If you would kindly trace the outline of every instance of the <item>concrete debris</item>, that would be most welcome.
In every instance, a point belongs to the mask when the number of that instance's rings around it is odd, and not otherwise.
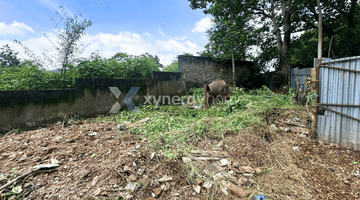
[[[22,186],[17,186],[13,188],[12,188],[11,192],[15,193],[16,194],[20,194],[22,191]]]
[[[300,147],[296,146],[291,147],[293,148],[293,150],[297,152],[301,150],[298,148]]]
[[[190,163],[191,162],[191,158],[187,157],[182,157],[183,162],[186,163]]]
[[[97,134],[97,132],[94,132],[87,135],[92,136],[98,135]]]
[[[95,196],[99,196],[101,192],[101,188],[98,188],[94,193]]]
[[[221,184],[222,182],[222,187],[220,187],[221,189],[220,190],[227,196],[228,196],[228,192],[229,188],[231,185],[232,184],[224,180],[222,180]]]
[[[92,181],[91,185],[94,186],[96,185],[99,178],[99,176],[98,176],[94,177],[94,179]]]
[[[195,191],[195,192],[199,194],[201,190],[201,187],[198,185],[193,185],[193,187]]]
[[[217,181],[223,178],[224,178],[222,174],[220,173],[218,173],[214,175],[213,178],[214,181]]]
[[[127,173],[132,172],[132,170],[129,166],[125,165],[124,168],[123,172],[124,171],[125,172],[129,172]]]
[[[60,162],[56,159],[52,158],[50,159],[51,163],[51,164],[58,165],[59,163]]]
[[[210,182],[205,182],[202,186],[207,189],[210,189],[212,187],[212,183]]]
[[[173,180],[173,178],[168,176],[165,176],[157,180],[159,182],[164,182]]]
[[[136,183],[128,183],[126,187],[125,186],[125,190],[127,190],[131,192],[133,192],[136,188]]]
[[[242,174],[245,178],[246,177],[250,178],[253,177],[253,174],[244,173]]]
[[[300,119],[296,117],[293,117],[292,120],[299,121],[300,121]]]
[[[249,166],[242,166],[241,165],[240,170],[242,173],[253,174],[255,172],[253,168]]]
[[[155,152],[152,152],[151,156],[151,160],[154,158],[155,154]]]
[[[225,166],[228,165],[228,161],[226,159],[222,159],[220,160],[221,166]]]

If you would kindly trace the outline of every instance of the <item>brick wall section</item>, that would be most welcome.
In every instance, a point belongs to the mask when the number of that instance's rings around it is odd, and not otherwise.
[[[182,77],[186,83],[186,89],[188,90],[194,87],[203,87],[204,84],[208,84],[214,81],[218,78],[218,75],[222,68],[222,75],[220,78],[224,80],[228,84],[232,84],[233,75],[232,72],[232,60],[222,62],[216,61],[211,58],[207,57],[191,56],[187,56],[181,55],[178,59],[179,66],[179,70],[182,74]],[[239,77],[243,71],[248,69],[253,66],[253,62],[245,61],[235,61],[235,76]]]

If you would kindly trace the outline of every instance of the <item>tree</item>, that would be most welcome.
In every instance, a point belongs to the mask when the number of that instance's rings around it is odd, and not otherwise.
[[[144,55],[153,59],[154,59],[155,62],[160,65],[160,68],[164,68],[164,67],[160,62],[160,58],[156,55],[154,56],[146,52],[145,53]]]
[[[345,57],[358,56],[360,51],[360,5],[356,5],[355,9],[352,8],[354,4],[349,1],[348,4],[327,4],[327,0],[323,2],[323,10],[328,10],[328,12],[324,12],[323,19],[323,52],[322,57],[338,58]],[[315,7],[312,9],[308,9],[310,14],[310,10],[314,10],[314,13],[304,16],[299,16],[306,22],[305,26],[308,30],[298,38],[291,42],[290,59],[290,64],[295,67],[309,67],[313,65],[313,58],[316,57],[317,50],[318,34],[316,22],[314,18],[316,17]],[[333,9],[335,5],[337,9]],[[354,10],[352,14],[352,9]],[[329,11],[331,15],[328,14]]]
[[[359,53],[359,47],[357,43],[359,38],[358,34],[359,26],[359,9],[358,0],[321,0],[322,19],[322,23],[323,37],[328,38],[330,43],[332,37],[332,43],[336,45],[331,45],[331,54],[333,58],[358,55]],[[317,30],[317,17],[318,15],[316,1],[304,1],[296,8],[302,11],[294,13],[294,18],[303,22],[303,29],[308,30]],[[328,52],[324,52],[323,56],[327,57]],[[342,46],[337,48],[336,44],[340,44]],[[322,46],[326,48],[326,45]],[[338,40],[342,43],[336,41]]]
[[[124,58],[129,57],[129,55],[127,53],[119,52],[117,53],[113,56],[111,57],[115,59],[120,59],[120,60]]]
[[[14,52],[9,46],[8,43],[1,48],[0,49],[1,50],[0,55],[0,65],[7,66],[16,66],[20,64],[20,62],[18,58],[17,57],[18,52]]]
[[[61,19],[59,23],[54,22],[59,33],[58,37],[57,45],[55,45],[45,33],[44,36],[48,38],[55,48],[57,52],[57,61],[62,65],[61,71],[62,77],[65,77],[66,72],[68,64],[72,64],[73,65],[79,63],[78,55],[82,53],[85,47],[80,49],[83,45],[78,45],[79,40],[85,35],[85,29],[93,24],[90,20],[82,20],[78,19],[83,15],[80,13],[76,14],[75,13],[73,17],[69,17],[64,10],[63,6],[58,7],[63,10],[61,15],[59,12],[56,13]],[[45,65],[44,59],[39,59],[32,51],[27,48],[19,41],[15,40],[14,42],[20,45],[25,49],[25,53],[29,55],[35,62],[41,65]],[[52,63],[52,58],[44,53],[43,54],[43,58],[48,61]],[[59,28],[59,25],[63,27],[64,28]],[[51,18],[51,22],[55,20]]]
[[[162,71],[165,72],[177,72],[179,71],[178,66],[178,61],[176,60],[171,63],[173,64],[168,65],[165,67],[164,67]]]
[[[257,35],[252,34],[252,40],[259,40],[263,43],[267,43],[272,45],[276,45],[276,48],[279,60],[279,64],[276,70],[281,73],[286,84],[288,80],[289,65],[288,64],[288,54],[290,43],[290,38],[292,31],[291,15],[292,15],[294,11],[292,7],[295,0],[283,0],[279,1],[271,0],[270,1],[264,0],[226,0],[222,1],[210,0],[189,0],[191,9],[204,9],[204,13],[213,15],[213,16],[226,24],[233,23],[227,20],[235,20],[239,18],[245,21],[239,25],[233,24],[240,27],[240,30],[247,30],[251,31],[251,29],[257,31]],[[255,20],[260,18],[263,24],[261,28],[257,28],[253,25],[246,26],[246,22],[249,24],[250,20]],[[215,41],[219,44],[219,39]],[[281,32],[283,32],[283,38]]]

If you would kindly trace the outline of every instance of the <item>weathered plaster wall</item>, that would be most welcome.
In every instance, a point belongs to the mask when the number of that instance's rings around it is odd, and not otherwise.
[[[26,128],[42,126],[47,123],[62,119],[67,114],[74,114],[86,117],[92,117],[98,114],[104,114],[108,113],[116,101],[120,104],[122,108],[127,108],[123,100],[131,87],[141,87],[132,100],[136,106],[145,102],[145,95],[152,95],[156,96],[167,95],[179,95],[184,92],[185,88],[179,75],[171,76],[174,74],[161,74],[162,76],[147,80],[143,79],[76,79],[76,89],[44,90],[29,90],[7,91],[0,91],[0,132],[6,132],[15,128]],[[118,87],[121,93],[117,100],[108,88],[114,87]]]
[[[232,61],[220,62],[216,61],[211,58],[207,57],[191,56],[187,56],[181,55],[178,59],[179,67],[179,71],[182,73],[182,77],[185,81],[187,90],[194,87],[203,87],[204,84],[208,84],[217,79],[221,69],[223,70],[221,75],[219,78],[224,80],[228,84],[232,84],[233,75],[232,70]],[[235,76],[238,77],[243,71],[248,69],[253,66],[253,62],[245,61],[235,61]]]

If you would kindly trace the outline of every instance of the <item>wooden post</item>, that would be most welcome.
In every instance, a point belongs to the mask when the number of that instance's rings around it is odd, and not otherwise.
[[[317,0],[318,12],[319,12],[318,21],[318,58],[321,59],[322,57],[322,17],[320,4],[320,0]]]
[[[232,64],[233,78],[233,87],[235,88],[236,87],[235,72],[235,65],[234,60],[233,49],[232,51]]]

